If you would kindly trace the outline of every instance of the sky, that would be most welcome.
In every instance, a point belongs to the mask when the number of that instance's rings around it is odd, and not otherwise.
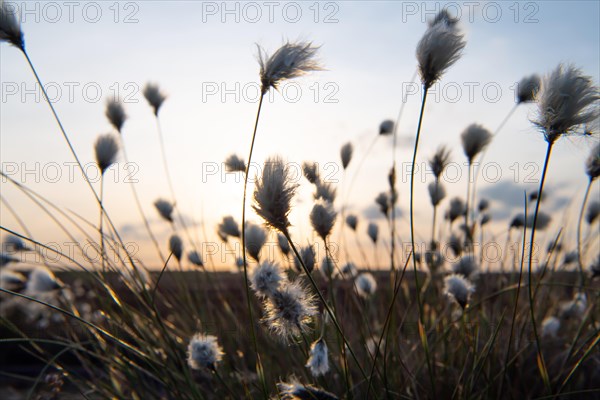
[[[130,164],[123,157],[105,174],[104,206],[125,240],[148,267],[160,265],[132,199],[130,180],[134,180],[144,210],[164,252],[172,230],[151,205],[159,197],[170,199],[154,115],[141,94],[146,82],[156,82],[168,96],[159,115],[178,208],[193,231],[189,234],[205,258],[217,247],[212,259],[217,267],[232,267],[235,258],[215,236],[216,224],[227,214],[241,221],[243,176],[225,173],[223,162],[233,152],[246,160],[258,103],[259,71],[257,45],[271,53],[287,40],[307,40],[320,47],[317,55],[323,70],[289,82],[269,93],[261,113],[253,159],[258,167],[269,156],[278,154],[297,168],[304,161],[318,161],[322,174],[338,186],[337,210],[359,215],[358,242],[367,250],[369,266],[384,258],[385,245],[373,249],[365,232],[368,221],[379,224],[383,240],[389,240],[387,223],[374,204],[377,194],[388,189],[387,175],[392,163],[393,145],[388,137],[377,138],[379,122],[396,117],[403,102],[405,106],[399,125],[397,149],[399,204],[398,232],[403,242],[408,241],[409,169],[422,94],[418,80],[413,81],[417,67],[415,49],[429,21],[443,7],[459,18],[467,43],[462,57],[429,92],[419,149],[415,191],[415,218],[418,240],[429,239],[432,214],[426,187],[433,177],[425,168],[427,160],[442,143],[451,147],[453,164],[446,177],[447,198],[440,207],[442,215],[453,196],[465,197],[467,182],[466,159],[460,146],[460,134],[469,124],[480,123],[493,132],[514,107],[516,83],[527,74],[546,74],[562,62],[577,65],[598,84],[600,67],[600,4],[596,1],[482,2],[400,2],[394,1],[258,2],[141,1],[51,2],[23,1],[10,3],[19,13],[27,49],[75,149],[98,191],[99,181],[92,147],[98,135],[115,131],[104,116],[106,100],[120,98],[129,116],[121,132]],[[3,173],[37,192],[78,221],[89,233],[99,221],[98,206],[83,179],[21,52],[3,42],[0,46],[1,107],[0,112],[0,154]],[[529,121],[535,117],[535,104],[519,105],[489,147],[478,186],[478,196],[490,199],[492,220],[486,240],[503,242],[511,218],[523,209],[523,193],[537,187],[546,148],[543,137]],[[554,148],[547,179],[548,199],[541,208],[553,217],[551,226],[537,237],[546,244],[562,229],[564,237],[572,239],[587,180],[583,163],[599,138],[563,137]],[[2,227],[32,236],[41,243],[51,243],[67,254],[70,240],[53,219],[6,179],[2,179]],[[309,224],[313,187],[301,177],[291,216],[293,238],[299,243],[318,242]],[[354,145],[354,157],[344,172],[338,152],[347,141]],[[86,236],[55,211],[51,211],[82,244]],[[588,235],[592,253],[598,251],[597,225]],[[347,245],[352,259],[361,264],[356,246]],[[249,221],[261,222],[249,207]],[[597,182],[590,198],[600,198]],[[344,241],[336,230],[332,242]],[[346,231],[346,243],[356,240]]]

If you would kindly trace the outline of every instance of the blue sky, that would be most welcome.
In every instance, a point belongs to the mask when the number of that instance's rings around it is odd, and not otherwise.
[[[394,2],[390,1],[292,2],[260,2],[126,1],[66,3],[18,2],[28,51],[49,91],[57,96],[56,107],[82,161],[93,164],[92,146],[98,134],[112,131],[103,114],[106,99],[116,94],[124,100],[129,119],[122,130],[129,157],[136,165],[135,176],[145,209],[161,242],[165,244],[171,229],[159,220],[151,202],[168,193],[153,116],[140,91],[147,81],[157,82],[169,96],[160,114],[179,207],[189,220],[204,221],[209,241],[215,241],[214,226],[223,215],[233,214],[240,221],[242,184],[237,176],[220,174],[224,157],[234,152],[246,158],[257,105],[258,64],[256,60],[256,43],[273,52],[285,39],[305,39],[320,45],[319,57],[326,70],[291,82],[266,102],[261,118],[254,161],[261,162],[269,155],[279,154],[290,162],[317,161],[340,181],[338,207],[346,196],[347,185],[383,119],[396,117],[405,90],[419,87],[410,82],[416,68],[415,49],[430,17],[443,6],[460,15],[467,42],[464,55],[447,73],[428,100],[418,161],[423,164],[440,144],[449,144],[461,175],[457,182],[447,186],[449,197],[465,194],[467,177],[459,137],[463,129],[474,121],[494,130],[514,105],[514,84],[525,75],[547,73],[560,62],[572,62],[599,82],[600,5],[595,1],[494,2]],[[72,159],[45,102],[24,90],[34,88],[33,77],[19,51],[3,43],[0,47],[0,79],[2,87],[0,154],[4,170],[57,204],[96,222],[98,213],[88,188],[76,174],[73,180],[68,177]],[[491,228],[500,235],[521,202],[522,190],[534,187],[540,174],[546,145],[529,121],[536,111],[533,104],[519,107],[488,150],[489,174],[500,172],[501,176],[480,181],[480,190],[490,198],[496,220]],[[573,233],[572,212],[577,211],[586,184],[583,163],[598,138],[563,138],[556,147],[550,167],[548,211],[566,210],[540,240],[549,240],[561,226]],[[371,206],[376,195],[387,188],[387,173],[392,163],[391,142],[382,137],[374,147],[354,185],[347,208],[361,216],[377,217]],[[124,164],[118,164],[106,189],[106,208],[131,241],[140,243],[140,256],[149,264],[155,263],[129,192]],[[65,241],[55,225],[8,183],[2,182],[2,194],[41,242]],[[410,159],[420,102],[420,93],[410,92],[401,124],[397,158],[402,169]],[[291,219],[299,242],[313,236],[307,218],[311,205],[311,187],[303,180]],[[426,238],[432,214],[426,187],[431,175],[417,176],[416,230]],[[344,177],[339,165],[339,148],[349,140],[355,145],[355,157]],[[400,212],[408,209],[408,174],[399,174]],[[19,230],[19,225],[10,213],[2,212],[1,225]],[[406,218],[399,222],[400,234],[408,241]],[[384,230],[385,220],[376,219]],[[599,196],[597,184],[592,195]]]

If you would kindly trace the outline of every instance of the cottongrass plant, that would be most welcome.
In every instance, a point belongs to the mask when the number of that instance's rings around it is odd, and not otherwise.
[[[215,336],[202,333],[196,333],[191,339],[188,348],[188,363],[191,369],[200,369],[205,368],[211,370],[215,370],[217,366],[222,360],[224,353],[222,347],[218,344],[218,340]]]
[[[546,154],[538,191],[538,195],[533,216],[533,226],[530,239],[531,244],[528,257],[529,277],[529,295],[531,320],[536,341],[540,372],[544,380],[547,390],[551,390],[546,366],[541,348],[535,320],[533,292],[532,290],[533,248],[540,205],[543,197],[543,191],[546,175],[553,146],[560,137],[577,134],[582,125],[589,123],[599,118],[597,104],[600,97],[598,90],[590,77],[586,76],[577,68],[571,65],[560,64],[548,75],[543,80],[537,97],[538,105],[538,114],[531,122],[542,132],[547,143]]]
[[[453,299],[464,309],[467,307],[468,302],[471,295],[474,291],[474,287],[471,282],[462,275],[456,274],[452,274],[444,278],[444,291],[447,295]]]
[[[437,214],[437,208],[439,204],[446,196],[445,190],[441,182],[441,178],[450,161],[451,152],[445,146],[440,146],[429,161],[429,165],[435,177],[435,181],[428,186],[431,201],[433,208],[432,230],[431,239],[431,249],[434,250],[437,246],[436,238],[435,238]]]
[[[312,343],[310,350],[310,355],[308,360],[306,366],[314,377],[325,375],[329,370],[328,348],[324,338],[319,338],[318,340]]]
[[[289,382],[281,382],[277,384],[279,392],[279,398],[282,400],[306,400],[310,399],[319,400],[335,400],[339,399],[335,395],[324,390],[310,385],[304,385],[300,383],[295,379],[293,379]]]

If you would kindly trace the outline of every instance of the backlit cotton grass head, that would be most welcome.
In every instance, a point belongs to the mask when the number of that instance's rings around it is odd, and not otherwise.
[[[153,109],[155,116],[158,116],[158,113],[163,103],[166,99],[166,97],[161,91],[157,84],[151,83],[147,83],[143,90],[143,94],[146,100],[150,105]]]
[[[0,0],[0,42],[7,42],[23,51],[24,51],[24,37],[17,13],[17,6],[13,4],[5,2],[4,0]]]
[[[358,275],[355,279],[356,290],[360,296],[366,299],[374,295],[377,288],[377,283],[374,277],[371,273],[365,272],[367,273],[362,273]]]
[[[117,155],[119,150],[119,145],[117,139],[111,134],[105,134],[99,136],[96,141],[94,146],[96,162],[102,174],[113,164],[116,162]]]
[[[199,267],[203,267],[204,265],[202,258],[199,252],[193,250],[188,253],[188,261],[194,265],[195,266]]]
[[[450,162],[450,158],[451,154],[450,150],[445,146],[440,146],[436,152],[433,156],[429,161],[429,165],[433,173],[437,180],[439,179]]]
[[[333,204],[336,198],[337,193],[336,189],[332,184],[328,182],[324,182],[318,178],[315,184],[316,191],[313,196],[315,200],[321,199],[325,201],[329,202]]]
[[[277,387],[279,391],[278,398],[282,400],[338,400],[338,397],[322,389],[309,385],[300,384],[296,379],[292,379],[289,383],[283,382],[278,383]]]
[[[319,179],[318,170],[318,166],[316,163],[312,162],[304,162],[302,166],[303,173],[306,179],[312,184],[316,184],[316,183]]]
[[[225,216],[222,220],[218,225],[217,229],[220,234],[224,235],[224,237],[231,236],[239,238],[241,236],[241,232],[238,224],[232,216]]]
[[[379,135],[389,135],[393,133],[395,124],[393,120],[385,120],[380,124],[379,129]]]
[[[287,42],[270,56],[258,45],[258,59],[260,67],[261,90],[264,95],[272,86],[276,90],[281,82],[287,80],[302,76],[312,71],[317,71],[322,69],[316,58],[318,47],[313,46],[311,42],[301,42],[293,43]]]
[[[389,214],[391,204],[389,195],[385,192],[382,192],[378,194],[378,195],[375,199],[375,203],[378,205],[381,212],[386,218],[390,215]]]
[[[431,202],[434,207],[438,205],[445,198],[446,194],[445,188],[444,187],[441,182],[432,182],[428,185],[428,189],[430,197]]]
[[[251,287],[259,296],[266,297],[272,296],[279,290],[282,283],[285,282],[286,278],[282,272],[280,267],[277,263],[269,261],[263,261],[252,270],[250,277]]]
[[[105,114],[112,126],[120,133],[125,122],[127,118],[124,108],[120,101],[114,100],[109,100],[106,105],[106,110]]]
[[[586,173],[591,181],[597,179],[600,174],[600,142],[592,149],[586,161]]]
[[[474,158],[489,144],[492,138],[492,134],[485,128],[481,125],[477,124],[471,124],[465,129],[461,135],[463,150],[468,159],[469,163],[472,163]]]
[[[312,272],[315,266],[316,262],[316,255],[312,245],[306,245],[299,250],[299,252],[302,262],[309,272]],[[294,265],[297,271],[301,271],[303,270],[299,260],[296,256],[294,259]]]
[[[470,281],[461,275],[456,274],[452,274],[444,278],[444,293],[455,300],[463,309],[466,307],[469,300],[470,294],[474,292],[474,288]]]
[[[56,278],[52,271],[45,267],[38,267],[32,271],[29,275],[26,287],[26,292],[31,295],[41,294],[51,292],[62,288],[63,286],[61,282]]]
[[[459,20],[459,19],[451,16],[447,9],[442,9],[432,20],[428,22],[429,27],[431,27],[437,24],[443,24],[449,27],[454,27],[458,24]]]
[[[450,202],[450,206],[448,211],[447,218],[452,222],[458,218],[464,215],[466,211],[466,207],[462,199],[458,197],[454,197]]]
[[[193,369],[200,369],[205,368],[211,370],[215,370],[217,365],[221,361],[224,354],[222,348],[218,343],[218,339],[214,336],[201,333],[196,333],[192,338],[188,346],[188,365]]]
[[[167,221],[171,223],[173,223],[173,218],[172,214],[173,214],[174,205],[170,202],[166,200],[162,199],[157,199],[154,203],[154,205],[160,216]]]
[[[329,370],[328,353],[328,349],[325,340],[321,338],[311,344],[309,358],[307,362],[306,367],[310,369],[312,376],[317,377],[326,374]]]
[[[331,203],[327,201],[320,200],[315,203],[310,214],[310,221],[313,228],[318,235],[325,241],[330,234],[333,228],[337,214]]]
[[[356,231],[358,222],[358,219],[356,215],[350,214],[346,217],[346,224],[354,231]]]
[[[430,25],[421,39],[418,44],[416,53],[419,66],[419,70],[422,82],[425,88],[428,89],[437,81],[438,81],[448,68],[454,64],[460,57],[465,45],[464,37],[454,24],[442,23],[438,22]]]
[[[340,155],[342,163],[343,169],[345,170],[348,166],[352,158],[353,151],[353,147],[352,143],[349,142],[342,146],[342,147],[340,151]]]
[[[177,261],[181,261],[182,256],[183,252],[183,243],[181,239],[178,235],[175,234],[170,237],[169,242],[169,250],[177,260]]]
[[[289,243],[287,239],[283,234],[279,233],[277,235],[278,245],[281,251],[286,258],[288,256],[291,249]]]
[[[452,264],[452,269],[455,274],[459,274],[467,278],[471,277],[473,275],[477,272],[478,268],[477,262],[474,256],[468,255],[462,257],[457,263]]]
[[[597,220],[599,215],[600,215],[600,202],[596,200],[597,201],[592,201],[587,208],[585,219],[588,224],[591,225]]]
[[[246,249],[251,258],[257,261],[260,261],[260,253],[265,243],[267,238],[267,234],[265,230],[258,225],[249,223],[248,222],[245,233],[246,239]]]
[[[254,203],[253,208],[257,214],[263,218],[268,226],[285,233],[290,225],[288,217],[291,210],[291,201],[295,193],[298,185],[291,183],[289,166],[285,164],[280,157],[272,157],[267,159],[264,165],[261,179],[257,180],[254,193]]]
[[[534,101],[536,96],[539,91],[541,83],[541,78],[536,74],[532,74],[534,75],[527,76],[521,79],[518,84],[517,93],[517,103],[520,104]]]
[[[377,224],[370,222],[367,228],[367,233],[369,237],[374,244],[376,244],[378,239],[378,233],[379,229]]]
[[[242,158],[235,154],[232,154],[227,157],[225,161],[225,165],[227,172],[245,172],[246,170],[246,166],[245,162]]]
[[[593,83],[592,78],[583,74],[579,69],[571,65],[559,64],[550,74],[543,78],[540,90],[537,97],[538,107],[537,115],[532,121],[543,133],[548,143],[553,143],[562,135],[574,134],[582,125],[592,122],[599,117],[597,103],[600,98],[597,87]]]
[[[310,294],[306,288],[297,280],[285,284],[271,296],[266,299],[264,304],[265,310],[265,314],[264,321],[271,331],[278,336],[285,340],[292,339],[304,332],[308,331],[313,316],[317,313],[317,309],[314,296]]]

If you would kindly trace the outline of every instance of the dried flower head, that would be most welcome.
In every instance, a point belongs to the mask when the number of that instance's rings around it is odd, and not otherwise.
[[[431,203],[434,207],[438,205],[445,198],[446,194],[445,188],[444,187],[441,182],[432,182],[428,185],[428,189],[430,197]]]
[[[166,97],[160,90],[157,84],[147,83],[143,90],[143,94],[148,103],[150,104],[156,117],[158,114],[159,110],[166,98]]]
[[[364,298],[368,298],[374,295],[377,288],[377,283],[374,277],[371,273],[366,272],[360,274],[356,277],[355,282],[356,288],[359,295]]]
[[[246,165],[244,159],[235,154],[232,154],[227,157],[225,161],[225,165],[227,172],[245,172],[246,170]]]
[[[269,261],[263,261],[254,268],[251,273],[250,280],[252,288],[259,296],[266,297],[273,296],[280,288],[281,284],[285,282],[286,278],[283,274],[280,267],[277,263]]]
[[[316,183],[319,179],[318,170],[318,166],[316,163],[312,162],[304,162],[302,166],[304,176],[305,176],[308,181],[312,184],[316,184]]]
[[[379,135],[388,135],[393,133],[395,124],[393,120],[385,120],[380,124],[379,129]]]
[[[120,101],[116,100],[109,100],[106,105],[106,110],[105,114],[112,126],[121,134],[122,127],[126,120],[127,116],[123,107]]]
[[[158,212],[161,217],[167,221],[173,223],[173,216],[172,216],[174,205],[168,201],[163,199],[157,199],[154,203],[154,205]]]
[[[589,156],[586,161],[586,172],[590,180],[594,180],[600,176],[600,142],[592,150]]]
[[[3,0],[0,3],[0,42],[7,42],[23,51],[24,51],[24,37],[18,17],[17,12],[17,8],[14,4],[8,3]]]
[[[356,231],[358,222],[358,219],[356,215],[350,214],[346,216],[346,224],[354,231]]]
[[[314,296],[310,294],[306,288],[301,284],[299,280],[288,282],[281,286],[279,290],[265,300],[265,314],[264,321],[271,331],[285,340],[298,336],[302,332],[308,331],[312,318],[317,312]]]
[[[323,199],[322,200],[329,202],[333,204],[335,200],[336,196],[336,189],[332,184],[328,182],[324,182],[319,179],[315,182],[316,191],[313,196],[315,200]]]
[[[299,250],[299,252],[302,262],[309,272],[312,272],[315,266],[316,262],[316,256],[312,245],[306,245]],[[297,271],[303,271],[300,261],[296,256],[294,259],[294,264]]]
[[[199,252],[193,250],[188,253],[188,260],[194,265],[199,267],[203,267],[204,266],[202,258]]]
[[[450,162],[450,157],[451,153],[449,149],[445,146],[440,146],[429,162],[430,167],[434,175],[438,180]]]
[[[117,139],[111,134],[103,134],[98,137],[96,141],[94,146],[96,161],[102,175],[110,166],[116,162],[117,155],[119,150],[119,145]]]
[[[378,230],[378,225],[372,222],[370,222],[367,228],[367,233],[370,238],[374,244],[376,244],[378,239],[378,234],[379,228]]]
[[[561,323],[559,319],[553,316],[545,318],[542,322],[542,337],[550,337],[555,338],[560,328]]]
[[[260,252],[266,241],[267,235],[266,231],[258,225],[254,224],[248,223],[245,233],[246,239],[246,249],[251,258],[257,261],[260,261]]]
[[[452,274],[444,278],[444,291],[447,295],[451,297],[464,309],[468,302],[471,293],[474,292],[474,288],[470,281],[461,275],[456,274]]]
[[[598,118],[598,110],[597,103],[600,98],[598,88],[594,86],[592,78],[584,75],[579,69],[571,65],[561,64],[543,79],[537,98],[538,106],[538,116],[532,121],[543,133],[548,143],[553,143],[562,135],[568,135],[576,132],[579,127],[593,121]]]
[[[188,365],[193,369],[200,369],[205,368],[214,371],[217,365],[221,361],[224,354],[222,348],[218,343],[217,337],[200,333],[196,333],[192,338],[188,346]]]
[[[283,255],[287,257],[291,249],[289,243],[287,239],[283,234],[279,233],[277,235],[278,244],[280,249],[283,254]]]
[[[325,340],[322,338],[320,338],[311,345],[309,358],[307,362],[306,367],[310,369],[312,376],[317,377],[326,374],[329,370],[328,353],[328,349]]]
[[[347,168],[352,158],[353,150],[353,146],[351,142],[349,142],[342,146],[342,147],[340,151],[340,155],[342,163],[343,169]]]
[[[338,400],[338,397],[322,389],[309,385],[304,385],[293,379],[289,383],[281,382],[277,384],[279,392],[279,398],[282,400]]]
[[[450,205],[447,216],[450,221],[453,222],[459,217],[465,215],[466,211],[466,207],[462,199],[458,197],[454,197],[450,202]]]
[[[485,128],[481,125],[477,124],[471,124],[465,129],[461,135],[462,144],[464,152],[468,159],[469,163],[472,163],[474,158],[489,144],[492,138],[492,134]]]
[[[293,43],[287,42],[270,56],[258,45],[258,59],[260,67],[261,90],[264,95],[272,86],[275,90],[282,81],[299,77],[313,71],[323,70],[321,66],[315,59],[318,48],[314,46],[309,42],[303,42]]]
[[[228,236],[239,237],[241,236],[241,232],[238,224],[232,216],[224,216],[222,222],[217,226],[218,231],[226,237]]]
[[[63,284],[56,278],[52,271],[45,267],[38,267],[32,271],[29,275],[27,283],[26,288],[27,293],[32,294],[41,294],[54,291],[62,288]]]
[[[337,214],[333,207],[332,203],[327,201],[319,200],[315,203],[310,214],[310,220],[313,228],[321,238],[325,241],[330,234],[333,228]]]
[[[170,237],[169,242],[169,250],[177,260],[177,261],[181,261],[181,259],[183,252],[183,243],[181,239],[178,235],[174,234]]]
[[[590,225],[592,225],[597,219],[600,214],[600,202],[596,200],[597,201],[592,201],[587,208],[586,217],[586,222]]]
[[[453,24],[443,23],[434,23],[429,26],[424,35],[418,44],[416,53],[422,82],[426,89],[430,88],[436,81],[438,81],[448,68],[454,64],[460,57],[465,45],[464,37]]]
[[[281,232],[287,232],[287,229],[290,224],[288,217],[291,210],[291,201],[295,193],[298,186],[291,183],[290,172],[289,166],[279,157],[271,157],[265,162],[262,173],[262,178],[257,180],[254,193],[254,203],[253,208],[259,216],[265,220],[266,224]]]
[[[532,74],[534,75],[527,76],[521,79],[518,84],[517,93],[517,103],[519,104],[534,101],[536,96],[539,91],[541,83],[541,78],[536,74]]]
[[[458,262],[452,265],[452,269],[455,274],[460,274],[466,278],[470,277],[477,272],[478,268],[477,261],[473,255],[467,255],[462,257]]]

